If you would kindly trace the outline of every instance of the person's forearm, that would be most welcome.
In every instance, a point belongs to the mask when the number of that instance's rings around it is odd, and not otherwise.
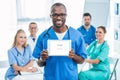
[[[82,63],[84,62],[84,58],[81,57],[75,54],[73,58],[74,61],[81,64]]]
[[[24,68],[28,68],[33,66],[33,62],[35,61],[31,60],[30,61],[26,66],[25,64]]]
[[[16,64],[14,64],[12,65],[15,71],[29,71],[29,67],[32,67],[33,65],[33,61],[30,61],[28,64],[23,67],[19,66]]]
[[[86,59],[85,62],[92,64],[98,64],[100,61],[97,59],[92,60],[90,59]]]
[[[15,71],[22,71],[23,69],[23,68],[15,64],[12,65]]]
[[[39,58],[37,64],[41,67],[45,66],[46,62],[40,59]]]
[[[28,72],[31,71],[27,68],[23,68],[25,67],[18,66],[15,64],[13,64],[13,66],[14,70],[18,72],[19,71],[23,71]]]

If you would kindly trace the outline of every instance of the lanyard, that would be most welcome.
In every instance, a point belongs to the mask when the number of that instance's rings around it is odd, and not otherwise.
[[[43,50],[45,48],[44,41],[46,38],[44,37],[48,37],[48,39],[50,39],[50,35],[49,32],[51,28],[52,30],[53,26],[51,26],[51,27],[47,29],[46,33],[43,35],[43,41],[42,42],[43,46]],[[67,30],[68,36],[69,41],[70,39],[70,33],[68,27],[69,26],[66,26],[68,31]]]

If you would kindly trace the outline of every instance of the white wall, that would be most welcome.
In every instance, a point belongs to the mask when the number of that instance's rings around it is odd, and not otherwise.
[[[0,4],[0,12],[1,10],[0,20],[1,24],[0,29],[1,27],[0,32],[1,33],[0,36],[1,37],[0,44],[0,60],[7,60],[7,52],[8,50],[11,46],[13,42],[13,40],[17,30],[20,28],[24,29],[26,32],[28,36],[28,23],[18,24],[17,20],[16,1],[17,0],[3,0]],[[82,16],[83,11],[84,7],[84,4],[85,0],[80,0],[82,1],[76,0],[77,1],[68,0],[70,1],[66,0],[54,0],[54,2],[61,2],[65,4],[67,8],[68,13],[67,20],[66,24],[71,26],[75,28],[79,27],[80,24],[81,26]],[[50,26],[52,25],[49,25],[53,23],[51,22],[52,23],[46,22],[42,22],[44,23],[40,23],[38,24],[39,28],[39,32],[37,33],[40,33],[45,29]],[[49,10],[46,11],[50,12]],[[48,23],[50,24],[47,24]]]
[[[101,0],[97,1],[99,0],[86,0],[85,5],[84,12],[89,12],[92,16],[92,23],[90,23],[96,27],[99,27],[97,26],[102,25],[107,26],[107,22],[109,14],[109,7],[110,3],[109,0],[103,0],[105,1]]]
[[[110,14],[111,18],[111,25],[112,25],[111,29],[113,33],[113,38],[115,35],[116,30],[118,33],[118,39],[112,38],[114,39],[113,42],[113,46],[114,56],[120,58],[120,4],[120,0],[111,0],[111,16]],[[118,15],[115,14],[116,10],[116,3],[118,3],[119,5],[119,11],[118,9],[119,13]]]
[[[67,17],[66,24],[71,26],[75,28],[76,30],[82,23],[82,15],[84,10],[84,6],[85,0],[53,0],[56,2],[60,2],[64,4],[66,6],[67,10]]]
[[[0,2],[0,60],[6,60],[7,58],[7,51],[11,45],[12,44],[13,36],[15,30],[14,30],[16,27],[17,22],[16,19],[16,9],[15,0],[2,0],[4,1]]]

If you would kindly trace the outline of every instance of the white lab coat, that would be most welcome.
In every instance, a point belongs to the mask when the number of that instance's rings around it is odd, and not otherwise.
[[[29,36],[27,40],[27,41],[31,48],[32,51],[32,53],[36,44],[37,38],[36,36],[35,42],[31,39],[34,37]]]

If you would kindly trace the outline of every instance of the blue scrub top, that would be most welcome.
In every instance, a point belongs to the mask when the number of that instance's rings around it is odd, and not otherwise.
[[[19,66],[24,66],[28,64],[30,60],[33,60],[32,54],[30,46],[28,46],[24,48],[23,53],[22,55],[19,50],[15,47],[14,47],[9,50],[8,51],[8,58],[10,66],[7,71],[5,75],[5,80],[8,78],[10,80],[11,80],[16,76],[17,76],[14,72],[14,70],[12,66],[12,64],[17,64]]]
[[[82,25],[82,26],[77,29],[77,30],[81,32],[84,38],[86,44],[87,43],[89,46],[90,44],[91,43],[96,40],[96,35],[95,37],[96,30],[94,26],[90,25],[89,31],[88,29],[87,31],[84,27],[84,25]]]
[[[48,56],[50,57],[46,60],[46,64],[44,68],[44,80],[78,80],[78,72],[77,63],[73,60],[67,56]],[[69,38],[72,42],[72,48],[77,55],[82,57],[85,58],[87,57],[86,53],[86,49],[85,47],[83,38],[80,32],[76,30],[71,27],[70,26],[67,32],[63,38],[63,40],[68,40]],[[54,27],[50,27],[49,29],[45,31],[39,36],[35,47],[33,52],[33,56],[36,58],[40,58],[40,53],[41,55],[42,50],[47,50],[47,40],[49,39],[58,40],[58,38],[53,28]]]

